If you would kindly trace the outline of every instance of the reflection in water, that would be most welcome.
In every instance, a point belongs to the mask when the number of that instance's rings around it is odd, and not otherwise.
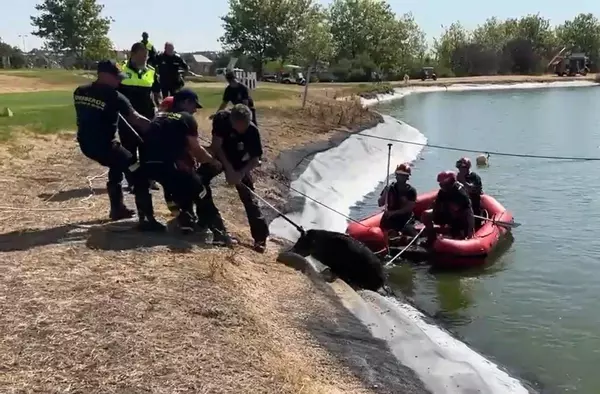
[[[405,261],[391,269],[388,274],[388,278],[393,288],[399,290],[408,300],[413,301],[417,292],[417,281],[423,294],[431,294],[428,306],[424,306],[424,311],[445,326],[454,327],[464,325],[472,321],[473,316],[469,313],[469,309],[475,301],[474,296],[474,288],[478,281],[487,276],[492,276],[503,270],[510,264],[508,259],[504,259],[500,262],[498,258],[504,255],[510,248],[514,241],[512,234],[508,234],[494,249],[483,265],[466,270],[456,271],[441,270],[429,267],[426,262],[412,263]],[[418,280],[424,277],[428,280]]]
[[[388,278],[389,282],[393,285],[394,289],[400,290],[403,295],[408,298],[413,298],[415,294],[415,275],[414,268],[406,262],[407,263],[402,263],[395,266],[390,270],[388,274]]]
[[[473,297],[470,291],[469,278],[462,278],[453,274],[442,273],[435,276],[435,281],[436,285],[437,301],[439,305],[439,311],[434,317],[443,321],[454,325],[468,323],[469,319],[468,314],[460,314],[473,303]]]

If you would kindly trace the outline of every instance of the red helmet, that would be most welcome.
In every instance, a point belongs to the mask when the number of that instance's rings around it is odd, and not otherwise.
[[[168,111],[172,110],[174,100],[173,96],[169,96],[165,98],[164,98],[160,104],[159,106],[159,110],[162,111]]]
[[[453,171],[443,171],[438,174],[437,178],[437,182],[441,184],[452,184],[456,182],[457,180],[457,176],[455,172]]]
[[[398,165],[395,170],[395,174],[406,175],[410,176],[411,174],[411,168],[409,163],[403,163],[399,165]]]
[[[471,167],[471,162],[469,158],[467,157],[462,157],[464,158],[460,158],[456,163],[456,168],[465,168],[470,169]]]

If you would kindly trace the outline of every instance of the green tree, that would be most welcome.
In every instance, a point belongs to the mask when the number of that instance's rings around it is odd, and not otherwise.
[[[472,33],[473,42],[482,46],[499,52],[509,40],[512,39],[513,35],[510,28],[512,23],[500,20],[496,17],[491,17],[484,22],[483,24],[478,26]]]
[[[558,27],[556,32],[559,43],[567,47],[569,50],[585,52],[593,61],[598,62],[600,53],[600,22],[592,13],[587,14],[579,14],[572,21],[567,21],[562,25]]]
[[[448,27],[447,27],[439,38],[434,40],[434,49],[437,61],[440,67],[452,70],[452,59],[455,51],[459,48],[466,45],[470,42],[471,36],[470,32],[465,29],[460,22],[454,22]]]
[[[276,56],[273,45],[273,39],[271,36],[274,21],[272,15],[276,6],[275,1],[267,0],[229,0],[229,13],[221,18],[223,22],[224,34],[220,39],[226,49],[234,53],[238,53],[248,55],[252,60],[257,69],[259,75],[262,74],[262,66],[265,61]]]
[[[84,58],[89,61],[98,61],[104,59],[111,58],[115,57],[115,52],[112,41],[106,36],[102,37],[99,37],[89,43],[84,52]]]
[[[538,14],[531,14],[520,18],[517,24],[517,30],[516,37],[512,37],[530,41],[535,52],[540,56],[546,57],[556,48],[556,37],[548,19],[542,17]]]
[[[274,14],[276,19],[271,26],[272,30],[270,33],[274,50],[283,65],[294,53],[301,37],[306,34],[306,30],[314,28],[310,25],[321,16],[320,6],[312,0],[279,0]]]
[[[220,40],[227,50],[237,53],[242,53],[251,57],[258,72],[262,75],[262,68],[265,61],[278,59],[285,62],[292,53],[298,38],[298,33],[304,30],[311,13],[316,10],[313,0],[229,0],[229,13],[222,17],[223,25],[225,32]]]
[[[399,54],[400,58],[400,72],[406,72],[418,66],[421,66],[425,63],[427,50],[426,36],[415,21],[412,14],[408,13],[401,16],[398,21],[399,39],[393,47]]]
[[[86,50],[96,51],[93,47],[105,43],[112,19],[101,15],[104,7],[95,0],[45,0],[34,7],[39,14],[31,17],[31,25],[37,29],[31,33],[45,40],[47,45],[51,50],[71,53],[83,59]]]
[[[2,41],[0,37],[0,68],[4,67],[3,66],[2,58],[7,57],[10,64],[10,68],[23,68],[26,64],[26,59],[23,53],[18,47],[14,47]]]
[[[357,76],[363,72],[368,80],[372,71],[383,71],[387,74],[410,69],[417,58],[423,60],[426,49],[424,35],[409,13],[397,18],[388,3],[382,1],[364,0],[334,0],[328,10],[331,31],[336,51],[335,57],[338,61],[336,72],[340,77],[343,73],[342,64],[352,64],[351,79],[364,79]]]
[[[382,1],[364,0],[334,0],[329,8],[328,12],[332,35],[337,52],[337,57],[353,59],[363,54],[368,54],[373,60],[385,57],[380,51],[388,50],[384,45],[394,33],[395,26],[395,16],[388,3]]]
[[[315,8],[309,15],[305,25],[302,31],[298,32],[296,42],[294,49],[294,59],[299,63],[312,67],[316,67],[319,62],[328,62],[334,54],[333,39],[331,34],[331,30],[326,15],[322,10]]]

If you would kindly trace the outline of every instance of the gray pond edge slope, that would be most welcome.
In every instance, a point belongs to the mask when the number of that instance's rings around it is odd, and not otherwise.
[[[307,274],[315,286],[325,297],[334,298],[343,305],[347,312],[344,317],[342,325],[338,323],[335,327],[323,328],[318,335],[330,337],[325,342],[331,344],[331,337],[337,337],[336,349],[328,349],[335,356],[346,364],[363,382],[365,386],[378,393],[462,393],[459,381],[455,387],[445,387],[432,390],[433,386],[424,382],[411,368],[402,364],[394,354],[399,351],[400,343],[392,349],[389,342],[380,338],[388,336],[381,332],[385,328],[393,330],[382,316],[381,307],[391,302],[377,293],[362,291],[357,292],[341,280],[328,283],[309,260],[284,251],[289,248],[289,243],[283,242],[284,246],[278,260],[283,263]],[[378,121],[353,130],[338,131],[327,140],[312,143],[280,153],[273,163],[276,172],[284,184],[279,184],[280,195],[286,203],[277,206],[285,213],[293,212],[302,209],[305,198],[291,197],[289,184],[300,176],[314,155],[336,147],[352,135],[374,127],[383,121],[383,117],[379,113]],[[508,375],[517,380],[531,393],[537,392],[531,384],[517,377],[513,374]],[[383,100],[400,99],[405,95],[390,95]],[[268,217],[269,222],[276,218],[275,214]],[[423,313],[429,322],[435,324],[433,320]],[[378,338],[374,336],[372,331],[379,331]],[[506,371],[502,366],[495,364],[499,369]],[[398,301],[402,303],[408,303],[407,299]]]

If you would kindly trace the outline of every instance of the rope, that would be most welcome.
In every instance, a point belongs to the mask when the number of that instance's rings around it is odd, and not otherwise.
[[[525,154],[491,151],[469,149],[452,147],[447,146],[416,142],[397,139],[389,138],[367,134],[357,134],[355,135],[387,141],[433,148],[470,153],[484,153],[488,155],[504,156],[509,157],[531,158],[536,159],[562,160],[579,161],[600,161],[600,157],[573,157],[559,156],[541,155]]]
[[[369,227],[362,223],[342,213],[331,207],[330,207],[323,203],[311,197],[304,193],[297,190],[290,186],[283,183],[284,182],[276,181],[278,182],[296,193],[301,195],[306,198],[341,216],[347,219],[348,220],[358,224],[364,227]]]
[[[95,203],[90,204],[85,206],[73,207],[51,208],[38,208],[30,207],[26,208],[22,207],[0,206],[0,211],[19,211],[42,212],[49,212],[70,211],[87,210],[94,207]],[[103,173],[92,176],[86,177],[87,184],[90,190],[89,195],[85,197],[80,199],[80,202],[84,202],[90,199],[95,195],[93,186],[92,182],[96,179],[106,176],[108,173],[108,171],[104,171]],[[47,198],[43,200],[44,204],[48,202],[61,191],[59,190],[54,193],[54,194]]]

